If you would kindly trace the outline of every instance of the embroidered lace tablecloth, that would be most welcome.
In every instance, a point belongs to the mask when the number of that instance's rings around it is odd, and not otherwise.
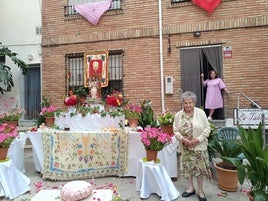
[[[128,136],[126,132],[120,130],[116,132],[94,131],[66,131],[50,130],[42,133],[43,148],[44,154],[44,165],[42,170],[43,178],[54,180],[69,180],[91,178],[109,176],[122,176],[125,171],[127,165],[128,147]]]

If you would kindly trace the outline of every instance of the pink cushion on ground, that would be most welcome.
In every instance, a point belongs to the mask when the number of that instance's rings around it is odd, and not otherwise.
[[[75,201],[83,199],[91,195],[92,191],[92,186],[90,183],[83,181],[72,181],[67,183],[63,186],[63,187],[61,191],[61,199],[65,201]]]

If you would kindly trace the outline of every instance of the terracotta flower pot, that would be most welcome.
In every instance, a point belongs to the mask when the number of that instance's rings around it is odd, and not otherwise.
[[[18,125],[18,121],[16,120],[14,121],[7,121],[6,123],[13,125],[15,127],[19,126]]]
[[[138,126],[138,118],[132,117],[134,118],[128,118],[128,123],[131,128],[134,128]]]
[[[0,148],[0,160],[6,160],[8,151],[9,148]]]
[[[173,130],[173,125],[168,125],[166,126],[161,126],[161,130],[166,133],[167,133],[172,136],[174,135]]]
[[[45,118],[46,124],[47,125],[45,126],[50,127],[54,126],[55,118],[56,117],[47,117]]]
[[[147,161],[155,161],[155,163],[157,159],[157,155],[158,151],[150,150],[146,150],[146,155]]]
[[[220,163],[215,163],[214,166],[216,170],[218,179],[218,187],[221,189],[229,192],[233,192],[237,191],[238,185],[238,175],[237,170],[233,170],[227,169],[220,167],[220,164],[223,162],[218,162]]]

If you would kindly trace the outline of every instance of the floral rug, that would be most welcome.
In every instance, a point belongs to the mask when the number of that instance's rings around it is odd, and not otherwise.
[[[84,132],[48,131],[43,133],[42,137],[44,154],[44,166],[42,172],[44,178],[54,180],[69,180],[91,178],[110,176],[122,176],[125,171],[127,164],[128,148],[128,135],[124,131],[112,132]]]

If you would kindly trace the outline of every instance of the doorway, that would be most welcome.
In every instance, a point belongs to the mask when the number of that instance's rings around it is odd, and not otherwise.
[[[209,71],[213,69],[217,72],[219,77],[222,77],[222,46],[218,45],[214,46],[203,46],[184,48],[180,48],[181,66],[181,78],[182,82],[181,86],[183,91],[193,91],[197,95],[197,99],[196,106],[205,110],[205,111],[208,116],[208,111],[205,107],[206,89],[202,86],[201,81],[201,76],[200,78],[201,73],[204,73],[204,79],[207,80]],[[213,119],[224,119],[224,108],[219,108],[221,109],[216,109],[213,115]]]
[[[27,74],[25,77],[25,108],[26,112],[25,117],[26,120],[33,120],[37,118],[39,113],[41,109],[40,102],[41,104],[41,90],[40,71],[40,64],[35,64],[33,65],[29,65],[29,69]]]

